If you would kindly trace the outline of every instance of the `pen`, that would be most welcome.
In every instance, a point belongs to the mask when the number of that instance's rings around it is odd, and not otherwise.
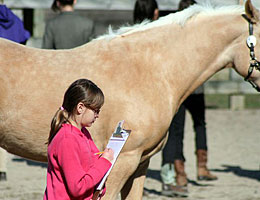
[[[100,151],[102,152],[95,153],[95,155],[100,155],[104,153],[104,151]]]

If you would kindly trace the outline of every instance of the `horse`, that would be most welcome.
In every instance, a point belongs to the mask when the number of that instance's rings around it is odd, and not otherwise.
[[[0,39],[0,146],[11,153],[29,159],[42,162],[47,162],[47,141],[51,120],[57,109],[61,106],[64,92],[73,81],[80,78],[88,78],[97,84],[104,92],[105,100],[99,119],[90,129],[93,138],[99,149],[104,149],[118,121],[125,120],[124,128],[132,131],[107,180],[107,192],[103,199],[115,199],[121,191],[121,199],[142,199],[144,181],[150,158],[161,149],[167,138],[167,131],[173,117],[179,106],[191,92],[223,68],[232,68],[259,90],[260,82],[259,62],[255,56],[255,52],[260,52],[260,44],[255,42],[260,39],[260,13],[249,0],[245,4],[245,9],[241,6],[231,6],[216,8],[203,5],[194,5],[180,12],[163,17],[153,22],[146,22],[128,27],[122,28],[115,32],[100,37],[82,46],[73,49],[63,50],[46,50],[23,46],[4,39]]]

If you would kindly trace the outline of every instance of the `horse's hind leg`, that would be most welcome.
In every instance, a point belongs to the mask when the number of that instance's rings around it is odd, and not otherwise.
[[[6,156],[7,158],[7,152],[3,149],[0,147],[0,174],[1,172],[0,177],[0,181],[3,180],[7,179],[6,178],[6,173],[7,169],[6,164],[7,166],[7,161]]]
[[[141,200],[143,195],[144,181],[145,181],[147,169],[149,165],[150,159],[147,159],[147,160],[141,163],[138,167],[134,174],[130,177],[124,186],[121,191],[121,199],[137,200]]]

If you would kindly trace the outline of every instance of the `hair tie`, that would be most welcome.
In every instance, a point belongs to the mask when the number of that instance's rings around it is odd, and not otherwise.
[[[62,107],[61,105],[60,110],[62,110],[63,112],[64,108],[63,105]]]

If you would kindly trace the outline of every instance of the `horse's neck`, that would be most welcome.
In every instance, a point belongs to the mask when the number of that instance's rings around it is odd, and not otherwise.
[[[181,98],[174,100],[180,103],[200,85],[210,78],[214,74],[228,65],[232,60],[231,52],[228,51],[234,40],[239,37],[242,33],[247,31],[246,22],[242,20],[242,16],[217,16],[207,19],[199,20],[193,23],[191,22],[186,25],[180,32],[179,28],[175,33],[174,30],[170,37],[162,37],[168,41],[163,42],[168,46],[167,50],[170,51],[164,54],[171,57],[164,57],[164,62],[170,59],[175,59],[174,64],[162,66],[165,70],[165,74],[172,86],[173,94],[176,94],[176,98]],[[170,72],[172,76],[168,76]]]

